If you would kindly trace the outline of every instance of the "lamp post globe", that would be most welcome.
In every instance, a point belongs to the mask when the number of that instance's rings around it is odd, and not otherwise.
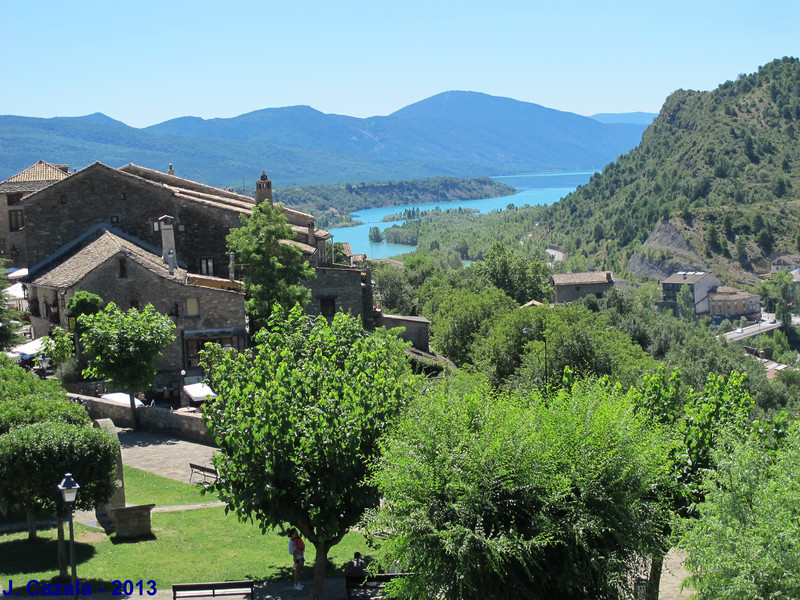
[[[67,473],[62,481],[57,487],[61,493],[63,499],[67,506],[69,519],[70,547],[71,579],[73,593],[73,597],[77,599],[77,589],[76,560],[74,544],[73,513],[73,506],[77,497],[77,492],[80,487],[78,483],[73,479],[70,473]]]

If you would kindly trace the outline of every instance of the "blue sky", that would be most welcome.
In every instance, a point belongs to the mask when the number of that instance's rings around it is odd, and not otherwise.
[[[100,112],[138,128],[180,116],[231,117],[258,109],[303,104],[325,112],[362,117],[388,114],[409,104],[447,90],[473,90],[587,115],[602,112],[658,111],[667,95],[678,88],[707,90],[782,56],[800,56],[800,2],[789,0],[635,2],[550,0],[546,1],[337,1],[296,0],[270,1],[192,1],[68,2],[0,0],[1,113],[38,117],[75,116]]]

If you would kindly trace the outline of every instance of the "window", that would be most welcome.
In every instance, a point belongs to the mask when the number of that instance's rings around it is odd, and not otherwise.
[[[10,206],[18,204],[21,200],[24,195],[20,192],[16,193],[7,193],[7,205]]]
[[[67,195],[65,194],[60,194],[60,200],[61,204],[66,204],[67,202]]]
[[[22,230],[24,226],[24,214],[22,210],[9,210],[8,217],[9,215],[9,231],[13,232]]]
[[[160,230],[160,222],[157,220],[153,220],[152,222],[153,232],[159,232]]]
[[[199,302],[198,298],[187,298],[185,301],[185,318],[195,318],[199,317]]]
[[[127,262],[126,258],[120,258],[119,261],[119,278],[127,278]]]
[[[121,200],[124,201],[127,199],[126,196],[126,192],[121,192],[120,197]]]
[[[214,276],[214,263],[212,258],[201,258],[200,261],[201,270],[201,274],[209,276]]]
[[[327,318],[331,318],[334,316],[336,308],[335,303],[335,297],[324,297],[320,299],[320,313]]]
[[[110,220],[112,224],[118,224],[120,219],[120,217],[116,215],[112,216],[111,216]]]
[[[138,310],[139,308],[139,303],[138,299],[131,299],[130,302],[130,307]]]

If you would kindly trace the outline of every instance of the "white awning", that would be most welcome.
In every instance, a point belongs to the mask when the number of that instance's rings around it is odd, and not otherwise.
[[[33,356],[39,354],[41,350],[42,342],[43,338],[39,338],[15,347],[11,349],[11,352],[21,355]]]
[[[121,392],[116,393],[110,393],[99,396],[102,399],[113,402],[119,404],[130,406],[130,398],[128,394]],[[145,406],[138,398],[134,398],[135,405],[136,407]]]
[[[192,401],[199,402],[204,401],[208,398],[216,398],[217,396],[209,386],[203,383],[196,383],[187,385],[182,388],[189,396]]]

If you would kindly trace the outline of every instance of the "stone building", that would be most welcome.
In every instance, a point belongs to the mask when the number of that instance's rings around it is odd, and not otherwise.
[[[560,274],[554,274],[550,279],[550,284],[554,290],[554,302],[563,304],[578,300],[591,294],[602,299],[606,293],[614,287],[613,273],[609,271],[589,271],[591,272]]]
[[[174,217],[176,244],[181,248],[180,257],[189,272],[212,276],[228,277],[230,261],[226,240],[230,229],[241,226],[241,216],[250,214],[257,201],[271,198],[271,183],[263,173],[256,191],[256,199],[180,178],[170,172],[164,173],[130,164],[118,169],[96,162],[63,180],[31,194],[21,201],[24,208],[28,267],[33,266],[46,259],[79,235],[100,224],[111,226],[152,246],[159,246],[161,241],[158,219],[164,214]],[[288,241],[299,246],[313,267],[324,262],[326,254],[325,241],[331,237],[328,232],[317,229],[312,215],[285,208],[284,213],[294,233],[294,239]]]
[[[122,310],[152,304],[158,312],[169,315],[176,325],[176,340],[160,358],[157,368],[161,371],[172,373],[185,369],[189,372],[198,365],[197,353],[205,341],[215,341],[242,350],[246,344],[244,296],[239,282],[206,275],[194,275],[164,259],[123,232],[100,227],[69,245],[30,272],[26,279],[32,326],[35,338],[47,334],[53,324],[74,332],[75,323],[66,310],[68,302],[77,291],[83,290],[99,295],[105,302],[113,302]]]
[[[9,260],[12,267],[24,267],[28,265],[28,260],[26,248],[26,221],[24,207],[22,199],[31,194],[68,177],[69,173],[69,165],[54,165],[40,161],[34,165],[0,183],[0,257]]]

